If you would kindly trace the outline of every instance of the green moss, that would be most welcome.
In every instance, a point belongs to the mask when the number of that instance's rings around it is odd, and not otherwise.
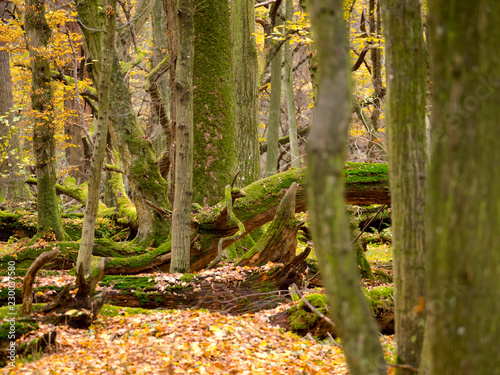
[[[101,282],[105,286],[109,286],[112,284],[114,284],[113,288],[121,290],[128,290],[126,291],[135,290],[153,290],[156,283],[153,278],[148,277],[130,276],[106,275]]]
[[[0,307],[0,321],[13,316],[18,317],[19,318],[22,305],[18,304],[14,306],[4,306]],[[32,307],[33,307],[33,311],[36,311],[43,306],[45,305],[43,304],[33,304]],[[14,314],[16,315],[11,315]]]
[[[192,280],[196,277],[195,276],[194,274],[185,274],[181,277],[181,281],[185,282],[189,282],[194,281]]]
[[[151,310],[140,308],[124,307],[105,304],[101,310],[99,315],[105,316],[109,316],[111,317],[121,315],[130,315],[147,314],[151,314],[152,312]],[[153,311],[158,313],[158,310]]]
[[[388,184],[389,178],[388,169],[387,164],[380,164],[358,163],[346,163],[344,170],[344,175],[345,181],[347,185],[354,185],[371,183],[376,184]]]
[[[0,329],[0,341],[12,339],[8,335],[14,334],[16,339],[29,332],[40,329],[38,323],[31,322],[15,321],[13,325],[10,321],[8,321],[1,324]]]
[[[315,312],[310,310],[305,303],[301,300],[298,305],[289,309],[289,322],[292,330],[297,331],[303,330],[314,324],[316,320],[321,318]],[[326,307],[327,305],[327,299],[325,295],[321,294],[311,294],[305,297],[309,302],[323,314],[327,315]]]
[[[394,302],[393,297],[394,291],[393,287],[377,287],[372,289],[364,289],[364,292],[368,299],[373,312],[376,314],[378,310],[390,310],[394,307]]]

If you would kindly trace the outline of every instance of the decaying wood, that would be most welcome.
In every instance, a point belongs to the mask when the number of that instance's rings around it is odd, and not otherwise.
[[[24,278],[23,285],[23,302],[21,311],[21,315],[25,316],[31,314],[32,312],[33,292],[32,294],[33,287],[33,283],[35,279],[37,273],[44,265],[52,260],[62,253],[59,249],[55,249],[48,252],[43,253],[37,257],[28,270]]]
[[[277,210],[273,221],[266,232],[252,248],[241,259],[237,264],[240,266],[260,266],[269,262],[280,262],[287,263],[294,259],[297,246],[297,232],[301,223],[295,217],[295,198],[298,188],[298,184],[294,182],[290,187],[280,203]]]

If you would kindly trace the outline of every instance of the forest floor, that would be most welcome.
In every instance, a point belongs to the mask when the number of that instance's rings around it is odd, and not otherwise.
[[[16,359],[15,367],[8,366],[0,370],[0,374],[197,374],[348,374],[339,339],[320,340],[309,335],[302,337],[272,325],[269,318],[297,303],[290,302],[269,310],[236,315],[199,309],[153,310],[105,305],[95,323],[87,330],[41,324],[39,329],[26,335],[22,340],[28,342],[50,331],[57,331],[56,344],[41,353],[36,353]],[[366,254],[372,265],[389,268],[392,255],[388,244],[370,245]],[[72,278],[66,272],[36,279],[38,285],[52,285],[63,284]],[[393,336],[380,336],[388,363],[394,363],[394,347]],[[322,292],[315,287],[314,293]]]

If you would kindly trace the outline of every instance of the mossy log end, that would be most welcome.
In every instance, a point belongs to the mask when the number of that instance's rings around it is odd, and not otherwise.
[[[239,266],[261,266],[270,261],[287,263],[294,259],[297,246],[297,234],[300,223],[295,217],[295,198],[298,188],[298,184],[294,182],[290,187],[278,206],[274,219],[264,235],[259,240],[247,253],[245,253],[237,264]]]

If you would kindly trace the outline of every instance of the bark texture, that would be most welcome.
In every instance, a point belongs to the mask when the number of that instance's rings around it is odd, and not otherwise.
[[[420,4],[419,0],[385,0],[382,5],[385,24],[387,87],[387,100],[386,115],[388,129],[390,176],[392,207],[393,253],[395,296],[395,313],[397,362],[417,368],[419,364],[423,341],[425,314],[416,308],[425,296],[424,244],[425,240],[424,219],[424,194],[426,157],[425,148],[426,62]],[[394,371],[398,374],[412,374],[411,370],[401,368]]]
[[[279,147],[278,143],[280,126],[281,106],[281,87],[282,53],[281,47],[276,53],[271,63],[271,86],[269,110],[269,118],[267,128],[267,149],[265,169],[265,176],[267,177],[276,173],[278,169],[278,163]],[[276,23],[276,27],[283,25],[283,22],[277,16]]]
[[[499,372],[498,349],[500,345],[500,289],[497,284],[500,271],[500,175],[497,168],[500,163],[500,149],[492,132],[499,129],[500,117],[498,106],[500,102],[500,51],[498,47],[500,28],[497,17],[500,12],[500,2],[492,0],[473,2],[451,2],[438,0],[429,2],[430,41],[433,90],[431,139],[433,144],[432,162],[430,166],[426,204],[427,227],[426,260],[428,284],[426,302],[427,317],[421,373],[446,375],[457,374],[485,375]]]
[[[99,108],[97,126],[95,137],[95,144],[90,169],[90,176],[88,186],[88,191],[80,245],[76,268],[78,270],[82,269],[85,277],[90,271],[90,267],[94,240],[96,219],[100,201],[100,186],[107,141],[110,105],[111,79],[113,64],[113,55],[106,52],[114,48],[116,20],[116,0],[108,0],[106,3],[106,25],[100,70],[100,78],[98,96],[98,104]]]
[[[178,272],[182,273],[189,272],[190,266],[190,234],[191,209],[193,190],[193,77],[194,43],[194,0],[184,0],[179,2],[179,8],[177,12],[177,23],[179,27],[178,38],[179,49],[177,58],[175,87],[176,115],[176,133],[175,184],[176,188],[174,196],[172,222],[172,256],[169,270],[173,273]]]
[[[232,0],[231,10],[232,51],[233,63],[235,108],[234,106],[234,115],[237,135],[238,153],[238,186],[243,187],[259,179],[260,175],[259,141],[257,116],[258,106],[258,94],[257,90],[258,74],[256,43],[254,33],[255,16],[254,1],[248,0]]]
[[[342,177],[352,105],[349,77],[350,71],[346,28],[343,16],[343,0],[313,0],[311,4],[311,18],[316,38],[316,44],[320,66],[319,89],[314,125],[311,129],[308,146],[308,202],[312,233],[326,291],[334,320],[337,324],[350,374],[356,375],[379,374],[387,374],[382,348],[378,339],[376,323],[359,285],[360,276],[350,242],[344,203],[344,186]]]
[[[237,164],[236,129],[233,116],[234,96],[233,84],[231,46],[230,35],[229,6],[227,0],[196,0],[194,72],[193,83],[195,87],[193,100],[194,120],[194,158],[193,201],[199,203],[216,204],[224,195],[224,188],[231,183],[234,177]]]

